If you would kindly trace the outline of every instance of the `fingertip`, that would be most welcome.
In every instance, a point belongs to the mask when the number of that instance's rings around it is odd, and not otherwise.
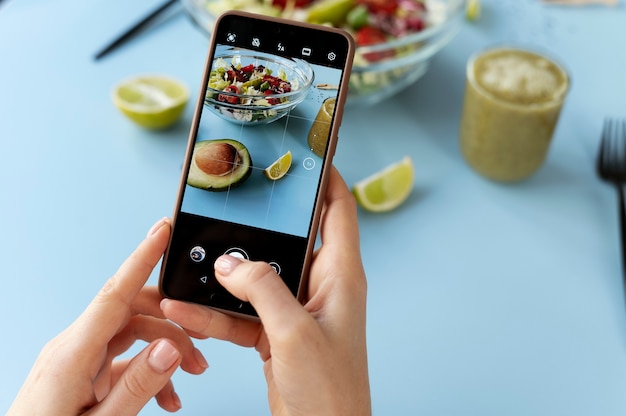
[[[172,300],[168,298],[163,298],[160,302],[159,306],[160,306],[161,311],[163,311],[164,312],[167,307],[172,303]]]
[[[202,371],[206,370],[209,366],[208,362],[207,361],[201,351],[196,348],[193,349],[193,354],[196,361],[199,366],[202,370]]]
[[[226,276],[230,275],[237,266],[243,262],[241,260],[232,256],[225,254],[217,258],[214,264],[214,268],[217,275]]]
[[[182,403],[180,398],[174,389],[172,381],[170,381],[164,388],[155,395],[155,398],[159,406],[163,409],[169,412],[175,412],[179,411],[182,407]]]
[[[147,234],[147,237],[150,237],[154,235],[165,225],[169,223],[169,218],[165,217],[163,217],[154,224],[150,229]]]
[[[171,394],[173,403],[176,409],[176,411],[181,409],[182,407],[182,403],[179,396],[176,392],[177,391],[172,390]]]

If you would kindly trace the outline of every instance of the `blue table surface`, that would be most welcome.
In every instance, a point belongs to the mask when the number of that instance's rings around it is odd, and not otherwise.
[[[626,415],[626,324],[615,190],[597,179],[593,165],[604,117],[626,116],[626,7],[549,7],[536,0],[483,0],[483,16],[476,22],[464,22],[458,36],[434,59],[428,73],[409,89],[375,107],[350,109],[345,116],[335,162],[349,184],[409,154],[416,165],[415,188],[407,203],[392,213],[377,215],[359,211],[362,250],[369,283],[367,326],[373,408],[376,415]],[[197,94],[208,41],[182,13],[173,13],[162,23],[100,61],[93,61],[94,52],[160,1],[3,0],[0,4],[0,241],[1,284],[0,411],[6,411],[42,346],[75,318],[157,219],[172,212],[193,105],[187,107],[183,121],[163,132],[144,131],[131,123],[114,108],[109,95],[116,81],[141,73],[162,73],[181,79]],[[460,154],[457,135],[464,85],[464,66],[471,53],[496,43],[512,43],[545,48],[566,65],[573,81],[545,166],[529,180],[516,185],[503,185],[484,180],[467,167]],[[268,415],[262,365],[255,352],[214,340],[197,342],[212,366],[202,377],[178,372],[173,379],[183,402],[182,414]],[[153,400],[141,414],[163,414]]]

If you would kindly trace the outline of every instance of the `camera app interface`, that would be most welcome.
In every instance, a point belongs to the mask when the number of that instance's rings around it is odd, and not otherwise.
[[[216,50],[193,154],[182,206],[182,212],[302,237],[307,237],[336,96],[341,74],[337,69],[311,64],[300,58],[288,58],[220,44]],[[259,44],[260,39],[251,42]]]
[[[295,294],[297,291],[323,167],[337,98],[345,64],[347,45],[318,38],[308,29],[284,26],[276,30],[276,24],[244,24],[234,19],[223,24],[216,36],[216,43],[199,123],[168,261],[190,283],[184,287],[169,288],[185,299],[249,313],[251,307],[238,301],[219,287],[213,276],[213,262],[220,255],[226,253],[248,259],[268,261]]]

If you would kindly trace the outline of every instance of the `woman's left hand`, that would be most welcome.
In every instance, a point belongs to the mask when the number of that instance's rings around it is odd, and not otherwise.
[[[44,347],[7,415],[76,415],[83,414],[136,415],[153,396],[166,411],[177,411],[181,405],[170,378],[179,365],[189,373],[200,374],[209,366],[185,332],[165,319],[159,307],[161,297],[155,287],[143,287],[166,248],[171,228],[168,219],[162,219],[154,225],[146,238],[106,284],[76,321]],[[128,350],[139,339],[149,342],[148,346],[131,359],[113,361],[116,357]]]

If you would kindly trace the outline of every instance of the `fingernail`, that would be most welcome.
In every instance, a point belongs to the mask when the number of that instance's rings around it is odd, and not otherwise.
[[[215,271],[222,275],[229,275],[242,261],[238,259],[229,255],[222,255],[216,259],[214,265]]]
[[[147,234],[147,237],[149,237],[155,234],[167,221],[167,217],[163,217],[163,218],[156,222],[150,229]]]
[[[209,367],[209,365],[202,353],[196,348],[194,348],[193,353],[196,360],[201,367],[205,369]]]
[[[180,353],[171,343],[166,340],[160,340],[151,351],[148,359],[148,363],[152,369],[161,374],[169,370],[180,358]]]
[[[171,300],[167,298],[163,298],[160,302],[160,309],[163,310],[167,305],[168,304],[172,302]]]

